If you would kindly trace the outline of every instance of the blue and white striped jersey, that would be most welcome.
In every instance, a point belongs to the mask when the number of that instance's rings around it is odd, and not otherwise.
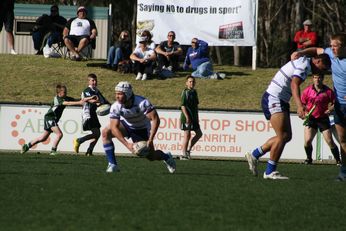
[[[311,71],[310,58],[304,57],[300,57],[299,59],[286,63],[275,75],[268,87],[266,91],[271,95],[280,99],[288,103],[292,95],[291,88],[291,82],[293,77],[297,77],[302,79],[304,82],[307,76]]]
[[[125,108],[125,105],[115,102],[112,105],[110,111],[110,118],[113,119],[119,119],[123,121],[132,129],[139,129],[150,128],[150,122],[146,115],[153,110],[154,110],[154,106],[149,102],[149,100],[141,96],[135,95],[133,104],[131,108]]]

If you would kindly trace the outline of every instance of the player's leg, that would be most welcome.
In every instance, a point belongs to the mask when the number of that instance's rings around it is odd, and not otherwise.
[[[331,129],[329,124],[328,123],[329,127],[325,129],[323,127],[321,128],[322,134],[324,138],[324,139],[328,145],[335,160],[337,165],[341,165],[340,155],[339,150],[333,139]]]
[[[188,145],[190,141],[191,135],[191,131],[189,130],[184,130],[184,138],[182,146],[182,158],[180,159],[188,159]]]
[[[50,131],[44,130],[43,134],[40,136],[36,138],[28,143],[23,145],[22,148],[21,154],[22,152],[22,154],[26,152],[33,146],[41,142],[44,142],[48,138],[51,133]]]
[[[115,156],[115,152],[114,143],[112,142],[112,138],[114,138],[113,134],[112,133],[110,125],[108,125],[104,128],[103,128],[101,133],[102,137],[103,146],[108,162],[108,164],[106,172],[110,172],[108,173],[114,172],[118,172],[119,170],[118,164]],[[125,133],[124,128],[122,124],[120,124],[120,130],[124,135]]]
[[[51,155],[56,155],[57,153],[57,148],[63,136],[63,134],[59,127],[57,126],[52,127],[51,129],[55,134],[56,137],[55,138],[52,143]]]
[[[83,125],[83,131],[91,131],[91,134],[88,134],[82,137],[74,139],[73,143],[74,145],[74,151],[77,153],[79,153],[79,149],[80,145],[86,141],[91,140],[92,140],[90,144],[86,153],[86,155],[92,155],[93,150],[100,136],[100,128],[101,126],[97,117],[90,117],[92,118],[85,119],[84,118],[82,123]]]
[[[198,141],[202,136],[203,134],[201,130],[202,129],[197,129],[196,131],[195,129],[195,134],[191,141],[191,143],[188,151],[191,151],[193,147]]]
[[[188,158],[190,158],[190,154],[192,149],[194,146],[202,136],[203,134],[200,128],[199,127],[195,130],[195,134],[193,138],[191,139],[190,146],[187,151]]]
[[[91,156],[93,152],[95,146],[100,136],[100,129],[98,128],[92,128],[91,130],[93,138],[92,138],[86,153],[87,156]]]
[[[341,181],[346,181],[346,105],[342,105],[338,103],[335,103],[334,112],[334,117],[335,127],[338,139],[340,145],[341,163],[339,174],[336,178]]]
[[[312,153],[313,149],[312,142],[317,133],[317,129],[309,126],[305,126],[304,131],[304,148],[307,158],[304,162],[306,164],[312,164]]]
[[[276,135],[271,141],[270,154],[270,158],[268,161],[266,169],[264,176],[265,179],[289,179],[282,176],[276,171],[278,162],[281,156],[283,150],[287,142],[291,140],[292,135],[290,119],[288,112],[284,111],[284,112],[275,113],[271,117],[270,121],[274,130]]]

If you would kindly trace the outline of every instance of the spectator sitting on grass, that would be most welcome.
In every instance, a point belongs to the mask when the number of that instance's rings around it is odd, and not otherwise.
[[[120,35],[118,39],[114,44],[114,45],[109,48],[108,55],[107,63],[105,67],[106,68],[112,69],[116,71],[118,67],[119,62],[125,60],[129,60],[132,50],[132,45],[131,41],[130,34],[127,30],[125,30],[120,33]]]
[[[194,72],[192,72],[191,76],[198,78],[215,79],[224,79],[226,74],[213,72],[213,67],[208,55],[208,43],[202,40],[196,39],[198,38],[193,38],[191,42],[191,47],[188,48],[183,67],[184,70],[188,70],[190,65],[191,65]]]
[[[183,53],[183,51],[179,43],[175,41],[175,33],[174,31],[170,31],[167,36],[167,40],[166,40],[162,42],[157,46],[155,50],[157,54],[158,62],[158,72],[159,72],[163,69],[167,69],[170,71],[177,71],[179,68],[179,58]]]
[[[136,48],[130,56],[130,58],[134,63],[134,72],[137,76],[136,75],[136,80],[147,80],[148,76],[150,76],[153,72],[153,63],[154,63],[156,59],[156,55],[154,50],[147,46],[147,38],[142,36],[139,40],[139,44],[140,44],[139,48]]]

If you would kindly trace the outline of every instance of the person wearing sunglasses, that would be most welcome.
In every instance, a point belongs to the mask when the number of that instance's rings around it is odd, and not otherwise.
[[[175,72],[179,69],[179,58],[183,53],[183,51],[180,45],[175,39],[176,36],[174,31],[169,31],[167,36],[167,40],[163,41],[156,47],[155,51],[157,54],[158,63],[158,67],[157,71],[160,72],[164,69]]]
[[[188,48],[183,67],[184,70],[188,70],[191,65],[193,71],[191,75],[192,76],[197,78],[216,79],[224,79],[226,74],[222,73],[218,73],[213,71],[213,67],[210,59],[208,53],[208,43],[200,39],[194,38],[193,38],[191,42],[191,47]]]

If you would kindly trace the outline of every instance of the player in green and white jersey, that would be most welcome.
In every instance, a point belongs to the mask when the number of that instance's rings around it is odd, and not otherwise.
[[[85,102],[93,98],[94,97],[85,98],[81,100],[77,101],[74,99],[66,95],[67,94],[67,90],[66,86],[58,84],[56,87],[56,94],[57,94],[54,98],[50,108],[44,117],[44,131],[42,135],[33,140],[28,143],[23,145],[21,153],[25,153],[33,146],[41,142],[45,142],[53,131],[56,135],[56,138],[54,139],[52,144],[51,155],[57,155],[57,147],[63,135],[58,125],[58,123],[66,106],[75,105],[81,105]]]
[[[82,137],[77,138],[73,140],[74,147],[74,151],[79,154],[79,149],[80,145],[86,141],[91,140],[88,148],[86,154],[87,156],[91,156],[94,148],[101,134],[100,129],[101,125],[98,118],[96,111],[97,107],[103,104],[110,104],[101,93],[97,86],[97,76],[92,73],[87,76],[88,80],[88,87],[82,92],[81,99],[88,97],[94,96],[97,98],[94,100],[90,100],[83,104],[82,121],[83,127],[83,131],[91,131],[91,134],[88,134]]]
[[[196,83],[194,77],[190,75],[186,77],[186,88],[182,91],[181,98],[181,117],[180,115],[181,128],[184,132],[184,138],[182,151],[183,153],[181,160],[186,160],[190,158],[190,153],[192,148],[202,136],[202,132],[199,124],[198,107],[199,101],[197,92],[194,88]],[[191,140],[191,131],[195,131],[195,135]]]

